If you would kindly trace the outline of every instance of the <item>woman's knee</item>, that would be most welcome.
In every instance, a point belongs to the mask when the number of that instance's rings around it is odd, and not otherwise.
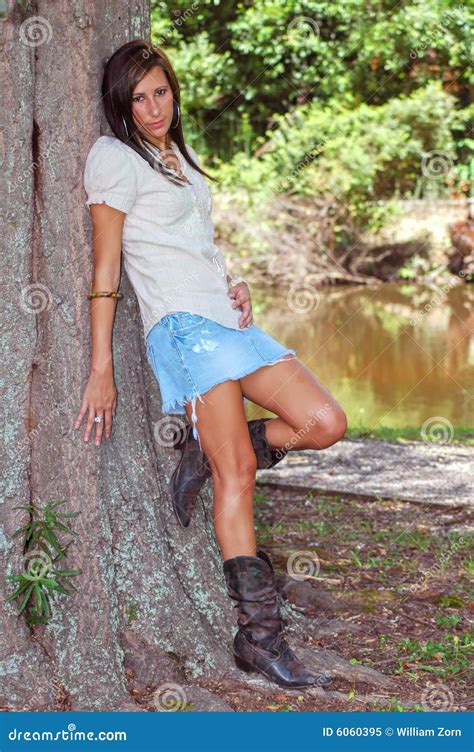
[[[221,483],[228,483],[234,486],[240,484],[246,488],[250,482],[255,482],[257,466],[257,459],[252,447],[248,449],[235,450],[234,448],[219,451],[212,457],[208,460],[214,480]]]
[[[330,408],[319,416],[309,432],[309,441],[313,443],[314,448],[327,448],[341,439],[346,433],[348,425],[347,415],[341,407],[338,405]]]

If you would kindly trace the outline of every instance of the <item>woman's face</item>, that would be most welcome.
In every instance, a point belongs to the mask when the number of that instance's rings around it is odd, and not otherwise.
[[[155,65],[141,80],[132,91],[132,113],[135,124],[151,142],[162,148],[166,148],[166,135],[170,127],[173,116],[173,96],[171,87],[163,70]]]

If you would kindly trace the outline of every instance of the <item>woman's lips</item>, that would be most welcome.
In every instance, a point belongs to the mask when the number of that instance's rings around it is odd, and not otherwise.
[[[150,123],[149,126],[153,129],[158,129],[162,127],[164,122],[164,118],[163,120],[155,122],[156,123]]]

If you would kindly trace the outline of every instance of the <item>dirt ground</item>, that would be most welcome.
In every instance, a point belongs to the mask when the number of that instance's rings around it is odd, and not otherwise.
[[[199,686],[217,695],[234,711],[267,711],[282,712],[305,711],[469,711],[473,709],[472,636],[473,595],[471,578],[474,572],[472,512],[465,506],[446,508],[410,502],[350,498],[258,483],[255,498],[258,545],[272,555],[282,600],[282,610],[305,617],[304,648],[336,654],[355,669],[371,668],[391,681],[390,687],[365,684],[363,676],[339,671],[328,689],[286,691],[256,677],[240,683],[234,677],[218,681],[198,681]],[[300,557],[311,576],[305,579],[288,575],[289,556]],[[301,571],[293,564],[292,574]]]

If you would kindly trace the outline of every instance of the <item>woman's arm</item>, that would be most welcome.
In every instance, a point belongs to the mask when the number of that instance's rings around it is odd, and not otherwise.
[[[125,213],[105,204],[92,204],[90,209],[93,226],[93,249],[94,267],[91,291],[117,291],[120,279],[122,236]],[[96,298],[91,300],[91,372],[106,373],[113,375],[112,348],[112,332],[117,300],[113,298]]]
[[[110,437],[112,421],[116,405],[116,390],[113,377],[112,334],[116,302],[115,298],[95,298],[90,301],[91,307],[91,352],[90,375],[84,394],[81,409],[76,419],[75,428],[79,427],[84,415],[88,410],[88,416],[84,439],[87,443],[94,424],[96,426],[95,445],[100,445],[104,424],[106,437]],[[120,277],[122,237],[125,213],[105,204],[90,204],[91,217],[93,222],[93,249],[94,267],[91,291],[117,291]],[[102,416],[102,422],[94,423],[95,415]]]

